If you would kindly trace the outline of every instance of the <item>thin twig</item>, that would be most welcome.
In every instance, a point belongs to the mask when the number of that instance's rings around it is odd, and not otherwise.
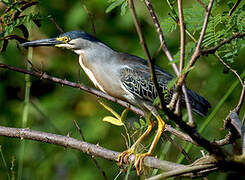
[[[90,12],[85,4],[85,2],[84,4],[82,0],[81,2],[83,7],[87,13],[90,19],[93,33],[96,38],[96,32],[94,20],[94,17],[91,12]]]
[[[158,33],[161,45],[160,46],[170,62],[174,61],[173,57],[167,47],[163,33],[157,16],[154,10],[152,5],[149,0],[145,0],[145,3],[148,9],[153,21]],[[191,117],[190,113],[191,111],[190,105],[187,92],[185,85],[183,85],[182,88],[183,93],[185,98],[186,106],[188,113],[189,117]],[[180,74],[180,73],[177,67],[176,63],[171,63],[171,65],[176,75],[179,76]]]
[[[140,40],[140,43],[146,54],[147,58],[148,65],[150,69],[151,77],[154,87],[160,100],[160,106],[163,107],[164,105],[164,99],[163,95],[160,90],[159,84],[158,84],[156,75],[155,71],[154,64],[152,61],[147,45],[145,42],[144,37],[141,30],[136,13],[136,11],[134,5],[133,0],[128,0],[129,6],[131,10],[135,26]]]
[[[178,137],[183,140],[193,144],[197,146],[197,143],[188,135],[175,129],[169,125],[167,123],[165,126],[165,131],[171,132],[172,134]]]
[[[225,119],[229,122],[226,123],[229,123],[230,122],[232,125],[234,127],[241,137],[242,143],[242,154],[245,155],[245,127],[241,122],[239,118],[237,113],[235,111],[231,111],[227,119]]]
[[[179,17],[180,35],[180,60],[179,69],[180,75],[184,67],[185,53],[185,30],[184,17],[183,13],[182,0],[178,0],[178,7]],[[186,106],[187,108],[189,125],[194,126],[195,123],[194,122],[193,118],[191,104],[190,106],[187,90],[186,92],[186,88],[184,91],[186,95],[185,96],[185,100]],[[178,96],[178,101],[181,101],[181,91],[180,94],[179,98]],[[177,105],[180,105],[182,103],[177,103]]]
[[[146,5],[149,11],[155,26],[159,36],[160,42],[161,43],[160,47],[162,47],[162,49],[170,62],[173,61],[174,61],[174,59],[167,47],[167,45],[165,41],[165,40],[160,24],[157,16],[152,6],[152,5],[149,0],[145,0]],[[177,67],[176,63],[171,63],[171,65],[176,75],[179,76],[179,71]]]
[[[200,55],[201,47],[202,42],[205,34],[209,18],[209,17],[211,13],[212,8],[214,0],[210,0],[207,11],[205,16],[204,21],[200,35],[199,39],[197,43],[196,48],[192,56],[185,69],[186,69],[186,72],[181,74],[179,77],[178,81],[176,85],[176,91],[173,96],[173,102],[177,100],[178,96],[178,94],[180,91],[180,89],[184,83],[185,79],[187,76],[189,71],[188,71],[195,63]]]
[[[57,24],[53,18],[50,18],[50,21],[54,24],[56,28],[60,33],[64,33],[63,29]]]
[[[228,64],[224,62],[222,58],[216,53],[215,54],[215,55],[222,64],[231,71],[235,74],[235,77],[236,75],[241,84],[242,87],[244,84],[240,76],[237,72],[237,71],[231,68]]]
[[[193,162],[190,157],[182,147],[178,144],[177,143],[177,142],[172,139],[169,135],[165,133],[164,135],[168,141],[170,141],[176,148],[177,146],[177,148],[184,156],[188,161],[189,163],[193,163]]]
[[[184,18],[183,13],[182,0],[178,0],[177,3],[178,1],[178,8],[179,18],[180,34],[180,60],[179,69],[180,75],[184,66],[185,54],[185,31]]]
[[[234,134],[233,134],[229,131],[227,135],[225,136],[226,137],[220,140],[215,141],[214,144],[218,145],[219,146],[223,146],[229,144],[231,144],[236,141],[239,137],[240,136],[238,136]]]
[[[228,17],[231,17],[232,15],[232,14],[238,6],[240,4],[241,0],[237,0],[237,1],[233,6],[229,12]]]
[[[197,1],[205,10],[207,13],[207,7],[201,0],[197,0]]]
[[[196,174],[195,173],[195,172],[199,172],[204,170],[204,171],[208,170],[210,171],[214,171],[218,169],[216,165],[214,164],[205,164],[203,165],[193,166],[182,168],[167,172],[165,172],[156,176],[146,179],[147,180],[155,180],[166,179],[172,177],[174,177],[186,174],[192,172],[194,172],[195,176],[191,178],[197,177],[201,177]]]
[[[199,56],[200,51],[202,42],[205,34],[208,22],[212,7],[214,0],[210,0],[208,7],[208,9],[206,13],[203,25],[198,42],[195,50],[186,68],[187,70],[191,68],[195,63],[197,59]],[[189,72],[186,72],[182,74],[179,79],[177,83],[176,90],[177,88],[177,87],[182,85],[183,84],[186,77],[188,73]]]
[[[241,33],[236,33],[233,35],[228,39],[222,41],[216,46],[208,49],[202,50],[201,49],[199,56],[207,55],[210,54],[214,54],[218,49],[224,45],[229,43],[234,39],[242,38],[245,37],[245,32]]]
[[[244,102],[245,96],[245,84],[243,84],[243,86],[239,100],[239,101],[235,109],[236,112],[239,116],[240,110]]]
[[[101,173],[104,179],[107,180],[108,179],[104,171],[101,167],[97,161],[94,156],[90,156],[96,167]],[[73,121],[81,137],[84,142],[86,142],[84,135],[81,129],[77,123],[75,119],[74,121]]]

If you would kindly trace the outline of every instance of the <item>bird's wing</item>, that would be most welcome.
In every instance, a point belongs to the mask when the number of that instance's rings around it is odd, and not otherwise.
[[[150,71],[146,61],[136,56],[125,54],[121,54],[121,58],[125,65],[120,70],[120,76],[123,87],[132,94],[137,97],[146,100],[153,101],[157,96],[157,94],[152,81]],[[170,74],[156,66],[155,65],[155,70],[157,78],[158,83],[160,88],[160,91],[164,93],[164,100],[165,104],[169,103],[172,97],[175,87],[175,86],[167,90],[167,85],[174,77]],[[193,91],[187,88],[188,97],[189,95],[189,100],[193,110],[201,116],[205,116],[211,106],[209,102],[204,98],[199,95]],[[182,94],[181,100],[181,104],[185,105],[185,99]]]
[[[121,58],[124,62],[127,65],[120,69],[120,76],[122,84],[124,87],[126,89],[131,93],[136,96],[140,98],[152,101],[157,97],[157,94],[152,81],[151,78],[150,70],[145,60],[140,58],[139,57],[127,54],[122,54]],[[156,66],[155,65],[155,70],[160,89],[162,92],[167,90],[167,85],[169,81],[173,78],[173,76]]]

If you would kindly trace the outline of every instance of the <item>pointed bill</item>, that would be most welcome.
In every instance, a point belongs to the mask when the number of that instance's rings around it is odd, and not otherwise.
[[[65,44],[63,43],[65,42],[59,41],[55,38],[51,38],[47,39],[35,40],[34,41],[26,42],[21,44],[21,46],[26,47],[30,47],[45,46],[53,46],[61,44]]]

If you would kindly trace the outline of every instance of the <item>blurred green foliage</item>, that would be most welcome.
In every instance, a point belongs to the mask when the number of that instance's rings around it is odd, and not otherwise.
[[[84,3],[93,16],[97,37],[114,49],[136,55],[145,58],[144,53],[140,46],[139,41],[127,3],[123,0],[112,0],[108,1],[94,0],[86,1],[74,0],[70,1],[60,0],[40,0],[38,4],[30,7],[23,12],[18,6],[13,6],[9,14],[4,14],[6,9],[13,1],[3,0],[0,4],[1,17],[9,18],[15,13],[20,11],[19,15],[26,15],[25,17],[11,21],[5,26],[1,25],[1,39],[11,34],[16,34],[21,37],[25,35],[23,28],[18,28],[19,25],[24,24],[30,33],[27,39],[38,39],[50,37],[55,37],[60,33],[50,19],[51,18],[65,31],[79,29],[93,34],[91,20],[81,3]],[[27,127],[36,130],[66,135],[81,139],[79,134],[72,120],[77,121],[88,142],[101,145],[106,148],[118,151],[122,151],[126,149],[125,141],[121,133],[125,133],[124,128],[115,126],[102,121],[103,117],[110,114],[97,101],[96,97],[80,90],[55,84],[48,81],[30,77],[31,85]],[[103,179],[102,175],[95,166],[89,156],[77,151],[39,142],[25,141],[23,157],[19,158],[21,147],[21,140],[9,138],[0,137],[1,150],[0,179],[6,179],[10,176],[18,178],[18,161],[23,158],[22,179]],[[186,81],[187,85],[210,101],[214,109],[230,87],[238,79],[231,73],[223,73],[226,69],[213,55],[206,57],[201,57],[194,68],[190,73]],[[25,75],[16,72],[0,69],[0,120],[1,126],[22,127],[22,119],[25,95]],[[53,48],[42,47],[33,49],[32,63],[36,67],[54,76],[92,86],[88,79],[79,66],[76,55],[69,51]],[[232,33],[244,31],[244,1],[239,7],[232,17],[228,19],[227,15],[234,1],[217,1],[215,5],[205,40],[205,46],[209,47],[217,44],[223,38],[229,37]],[[176,11],[175,1],[168,2],[164,1],[152,0],[153,6],[160,20],[168,46],[177,61],[179,57],[179,30],[175,22],[176,15],[169,5]],[[239,84],[232,92],[212,119],[202,135],[208,139],[213,140],[223,138],[226,132],[222,130],[223,120],[238,101],[241,89]],[[142,1],[136,1],[136,9],[140,20],[141,26],[151,53],[153,56],[160,45],[158,37],[148,11]],[[224,48],[220,55],[240,74],[244,71],[244,40],[235,40]],[[186,1],[184,5],[184,13],[186,17],[186,27],[196,40],[203,21],[204,11],[197,2]],[[0,62],[24,68],[28,65],[25,59],[27,51],[19,47],[15,40],[9,40],[5,52],[0,54]],[[176,162],[181,154],[176,147],[159,143],[155,153],[167,160]],[[96,158],[110,180],[114,178],[121,172],[116,163],[104,159]],[[145,123],[132,113],[129,112],[127,124],[131,135],[138,129],[138,133],[131,138],[135,140],[142,130],[141,126],[145,127]],[[168,71],[173,73],[171,67],[163,53],[156,56],[156,63]],[[195,43],[188,35],[187,39],[186,58],[190,57]],[[190,152],[190,156],[194,160],[202,156],[199,148],[194,147]],[[225,179],[228,175],[220,173],[209,174],[209,179]],[[124,108],[112,103],[106,102],[118,112],[122,112]],[[175,137],[176,142],[184,147],[187,144]],[[196,116],[198,127],[205,121]],[[118,179],[123,179],[125,174],[121,174]],[[132,169],[132,178],[135,178],[135,173]],[[225,147],[231,151],[231,146]],[[241,114],[245,113],[243,107]],[[162,154],[164,148],[168,149]],[[226,28],[227,23],[230,29]],[[6,168],[3,161],[6,161]]]

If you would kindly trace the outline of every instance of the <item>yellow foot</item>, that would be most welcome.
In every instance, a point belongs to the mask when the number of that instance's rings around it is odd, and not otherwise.
[[[142,165],[143,161],[146,156],[150,156],[152,154],[148,152],[146,153],[140,154],[136,154],[134,166],[135,166],[138,177],[139,176],[142,170]]]
[[[142,167],[144,158],[151,155],[152,154],[148,152],[146,153],[140,154],[136,154],[135,156],[135,160],[134,165],[136,169],[136,170],[138,177],[143,169]],[[133,153],[134,155],[135,150],[131,148],[123,152],[118,156],[117,161],[118,161],[120,166],[125,172],[127,171],[125,167],[123,166],[124,158],[126,158],[126,162],[128,166],[129,164],[129,158]]]
[[[131,148],[125,151],[120,154],[119,155],[117,159],[117,161],[118,161],[121,168],[125,171],[126,171],[126,170],[123,165],[124,159],[125,158],[126,158],[126,162],[128,166],[129,164],[129,159],[130,155],[134,154],[135,153],[135,149],[133,148]]]

